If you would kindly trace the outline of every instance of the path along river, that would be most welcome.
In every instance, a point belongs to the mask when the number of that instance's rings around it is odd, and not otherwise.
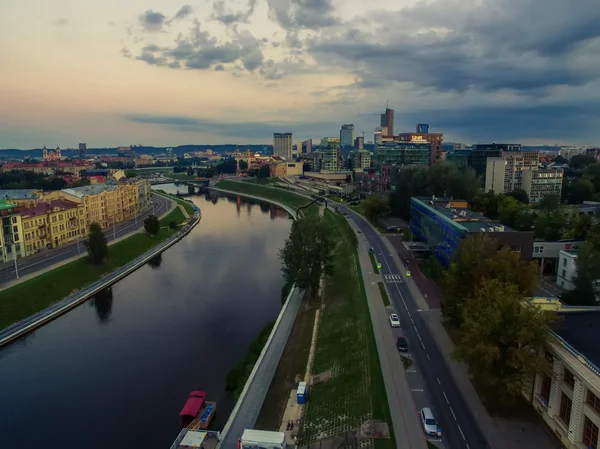
[[[280,296],[283,283],[278,252],[289,233],[291,223],[286,212],[268,204],[250,203],[240,198],[213,195],[212,199],[200,194],[192,197],[203,213],[201,222],[187,237],[164,253],[159,267],[146,265],[105,292],[31,334],[0,350],[0,448],[13,449],[55,448],[68,449],[167,449],[179,431],[178,414],[190,391],[200,388],[208,393],[207,399],[217,401],[217,428],[224,425],[234,405],[224,391],[226,373],[244,356],[251,342],[268,320],[275,320],[281,307]],[[174,185],[162,185],[160,189],[175,192]]]

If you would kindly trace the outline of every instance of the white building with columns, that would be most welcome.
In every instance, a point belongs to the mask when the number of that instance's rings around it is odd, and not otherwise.
[[[563,319],[545,355],[552,368],[550,373],[536,373],[533,391],[531,389],[525,394],[553,432],[567,449],[580,449],[599,448],[600,420],[600,349],[598,343],[600,337],[600,310],[591,311],[559,313]]]

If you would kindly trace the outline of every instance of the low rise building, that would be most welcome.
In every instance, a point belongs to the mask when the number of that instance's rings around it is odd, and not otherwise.
[[[289,162],[281,161],[270,164],[270,176],[273,177],[301,176],[303,173],[303,162]]]
[[[561,251],[573,251],[578,249],[584,242],[579,240],[571,240],[545,241],[537,240],[533,242],[532,259],[537,262],[540,268],[540,275],[558,275],[560,265],[559,260]]]
[[[0,200],[8,201],[8,202],[16,204],[20,206],[30,207],[35,205],[43,197],[43,193],[41,190],[33,189],[14,189],[12,190],[0,190]]]
[[[556,283],[561,287],[567,290],[572,290],[576,287],[574,283],[577,276],[577,250],[573,249],[569,250],[560,250],[559,255],[558,267]]]
[[[466,208],[466,202],[461,200],[438,198],[434,196],[430,198],[411,198],[411,207],[409,227],[414,234],[422,241],[426,243],[443,265],[447,266],[462,240],[473,234],[484,233],[498,242],[499,247],[507,246],[512,250],[519,253],[523,260],[530,261],[532,257],[533,239],[534,233],[530,231],[517,231]]]
[[[556,195],[560,197],[562,189],[563,177],[563,169],[552,168],[550,169],[544,169],[522,170],[522,188],[528,195],[530,203],[539,203],[545,195]]]
[[[353,155],[353,161],[352,165],[353,169],[367,169],[371,167],[371,152],[367,150],[361,149],[353,152],[352,157]]]
[[[20,212],[20,206],[4,200],[0,200],[0,247],[1,261],[6,262],[25,256],[25,247],[22,239],[23,233],[22,222]]]

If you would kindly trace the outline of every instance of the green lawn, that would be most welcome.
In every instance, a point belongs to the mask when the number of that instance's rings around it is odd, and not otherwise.
[[[387,291],[383,282],[378,282],[378,285],[383,302],[386,307],[390,305],[390,302],[389,297]]]
[[[161,226],[169,226],[170,222],[174,220],[178,225],[182,223],[185,219],[185,217],[180,207],[176,207],[176,208],[163,218],[160,221]]]
[[[216,184],[216,187],[241,193],[258,196],[285,204],[295,209],[299,207],[304,206],[310,203],[310,200],[301,196],[295,194],[282,189],[271,188],[261,185],[251,183],[222,180]]]
[[[193,203],[191,202],[178,197],[177,196],[166,193],[164,191],[159,193],[161,194],[161,195],[169,198],[175,201],[179,204],[182,205],[190,217],[194,215],[194,212]]]
[[[68,296],[74,291],[82,288],[139,256],[175,233],[177,230],[161,229],[160,233],[153,237],[147,234],[136,234],[109,247],[109,258],[103,265],[93,265],[85,257],[35,277],[27,281],[4,290],[0,291],[0,328],[4,328],[37,312]]]
[[[325,220],[333,232],[337,243],[334,258],[335,273],[326,279],[324,294],[326,306],[321,314],[313,367],[312,371],[314,375],[331,370],[334,376],[324,383],[312,386],[300,437],[300,445],[311,444],[323,436],[333,436],[358,427],[366,420],[375,419],[388,422],[392,433],[390,414],[364,288],[356,248],[350,237],[353,232],[343,216],[326,211]],[[375,446],[379,448],[395,448],[393,433],[391,440],[377,440]]]
[[[370,258],[374,272],[375,274],[379,274],[379,269],[377,263],[377,261],[374,254],[369,253]]]
[[[186,181],[184,180],[194,180],[197,176],[196,172],[193,175],[189,175],[185,172],[181,173],[176,173],[172,172],[174,173],[168,173],[167,177],[173,179]]]

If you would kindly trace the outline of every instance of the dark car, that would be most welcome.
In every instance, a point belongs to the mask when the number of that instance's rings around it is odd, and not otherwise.
[[[372,248],[369,248],[368,252],[371,254],[374,254],[375,253],[374,248],[370,247]]]
[[[408,351],[408,347],[406,339],[403,337],[398,337],[396,340],[396,345],[399,351],[403,352],[407,352]]]

